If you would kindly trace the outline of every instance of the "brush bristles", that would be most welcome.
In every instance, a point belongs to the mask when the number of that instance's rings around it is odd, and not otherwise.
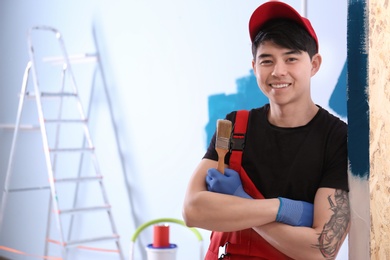
[[[219,148],[227,150],[229,149],[229,144],[232,128],[232,122],[228,120],[223,120],[219,119],[221,120],[217,120],[217,124],[216,141],[216,148]]]

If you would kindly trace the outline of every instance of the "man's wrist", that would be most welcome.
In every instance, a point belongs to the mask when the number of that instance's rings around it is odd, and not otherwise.
[[[293,200],[286,198],[278,197],[280,203],[278,211],[276,217],[276,221],[287,224],[293,226],[302,226],[311,227],[313,220],[313,204],[303,201]]]

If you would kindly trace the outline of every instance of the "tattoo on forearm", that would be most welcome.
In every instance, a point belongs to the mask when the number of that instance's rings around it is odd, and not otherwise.
[[[328,222],[325,224],[323,229],[318,238],[318,243],[316,246],[321,252],[323,256],[327,259],[334,259],[338,251],[341,246],[343,239],[346,234],[350,219],[350,214],[348,192],[341,190],[336,190],[334,195],[335,199],[335,203],[331,200],[331,195],[328,196],[328,201],[330,205],[330,208],[333,212],[333,214]]]

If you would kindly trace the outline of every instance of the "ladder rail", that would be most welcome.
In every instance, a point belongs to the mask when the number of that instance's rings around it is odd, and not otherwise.
[[[10,154],[8,160],[7,170],[5,178],[4,186],[0,211],[0,230],[2,229],[2,225],[4,220],[5,210],[8,197],[8,191],[10,184],[11,177],[11,173],[13,169],[13,161],[15,153],[16,143],[19,131],[19,127],[20,125],[23,108],[24,101],[29,75],[31,69],[32,63],[28,62],[24,73],[22,85],[21,90],[21,95],[19,101],[16,119],[14,132],[11,144]]]
[[[52,208],[53,200],[52,196],[49,196],[48,209],[47,215],[46,228],[46,234],[45,238],[46,238],[44,245],[44,254],[45,256],[48,255],[49,249],[49,239],[48,239],[50,236],[52,217]]]
[[[67,70],[69,75],[72,84],[71,84],[73,91],[76,95],[77,103],[77,105],[81,120],[86,120],[86,118],[83,107],[82,107],[80,98],[78,94],[78,89],[76,81],[71,65],[70,59],[68,54],[61,34],[57,31],[56,30],[56,35],[59,42],[63,57],[65,61],[64,65],[66,66],[66,72]],[[90,134],[87,125],[84,125],[84,130],[85,134],[88,144],[89,147],[93,147],[93,146]]]
[[[39,123],[40,127],[44,153],[45,156],[46,166],[48,172],[50,189],[52,198],[53,198],[52,203],[55,212],[59,212],[59,208],[56,200],[57,196],[56,188],[54,184],[54,179],[53,167],[51,162],[51,158],[49,150],[49,144],[47,138],[47,132],[45,123],[44,119],[42,103],[41,98],[41,92],[39,88],[38,75],[35,64],[36,64],[35,59],[34,50],[32,40],[32,31],[40,28],[42,29],[49,30],[56,33],[57,39],[60,35],[59,32],[53,28],[44,26],[46,27],[33,27],[29,30],[28,35],[28,48],[30,60],[32,63],[31,69],[33,76],[34,89],[38,114]],[[60,218],[58,214],[55,214],[56,221],[57,227],[59,234],[61,243],[64,244],[64,236]],[[63,247],[61,248],[63,257],[66,259],[66,249]]]
[[[70,221],[69,229],[68,234],[68,240],[70,240],[71,239],[74,221],[74,217],[72,214]],[[81,178],[82,164],[84,157],[84,153],[82,153],[80,157],[80,162],[78,171],[77,178]],[[77,199],[79,191],[79,187],[80,187],[77,183],[75,190],[75,195],[73,203],[73,208],[75,208],[77,204]],[[87,118],[90,118],[91,104],[91,102],[88,103],[87,114]],[[92,100],[94,92],[94,88],[92,88],[90,93],[89,100]],[[82,146],[83,148],[86,144],[86,139],[84,135],[83,140],[83,144]],[[100,178],[99,177],[99,176],[102,177],[98,172],[96,177]],[[96,73],[96,69],[95,67],[95,71]],[[87,123],[87,122],[88,121],[84,122]]]
[[[80,191],[80,184],[78,181],[75,188],[75,195],[73,198],[72,207],[75,208],[76,208],[78,199],[77,201],[77,199]],[[73,214],[70,218],[70,221],[68,231],[68,241],[70,241],[72,237],[73,234],[74,216]],[[84,159],[84,153],[81,153],[80,156],[79,166],[77,172],[77,178],[81,178],[82,170]],[[82,146],[80,146],[84,149],[87,143],[87,141],[85,135],[83,137]],[[88,114],[87,118],[89,118],[89,112],[90,110],[88,108]],[[87,120],[80,119],[83,120],[86,125],[87,121]]]
[[[51,196],[49,200],[48,211],[48,216],[46,230],[46,237],[49,237],[51,233],[51,214],[53,207],[53,202]],[[63,93],[65,89],[65,73],[66,67],[64,66],[62,67],[61,76],[61,93]],[[56,125],[55,142],[54,146],[56,150],[59,146],[60,126],[59,124],[58,124]],[[63,100],[63,96],[61,96],[60,99],[59,109],[57,115],[57,120],[60,120],[62,116]],[[55,173],[56,173],[57,157],[57,153],[53,154],[53,178],[56,178]],[[49,249],[49,247],[48,240],[46,240],[44,248],[45,255],[48,255]],[[46,124],[49,121],[45,120]]]

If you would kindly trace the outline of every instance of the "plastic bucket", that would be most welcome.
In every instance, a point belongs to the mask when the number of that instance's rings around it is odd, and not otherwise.
[[[153,244],[149,244],[146,248],[148,260],[176,260],[177,245],[175,244],[170,244],[169,247],[153,247]]]

